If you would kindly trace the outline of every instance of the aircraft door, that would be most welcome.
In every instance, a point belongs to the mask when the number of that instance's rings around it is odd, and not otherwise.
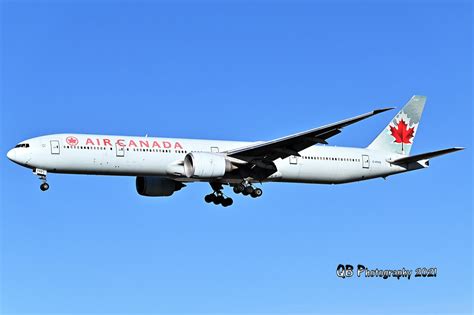
[[[219,152],[219,148],[217,147],[211,147],[211,152],[218,153]]]
[[[60,145],[59,140],[51,140],[50,142],[51,150],[51,154],[60,154]]]
[[[116,151],[116,157],[124,157],[125,151],[125,146],[121,145],[120,146],[117,142],[115,145]]]
[[[294,155],[290,155],[288,158],[289,164],[287,167],[283,167],[282,170],[285,174],[285,178],[296,181],[299,180],[299,175],[300,173],[302,160],[300,160],[300,157]]]
[[[362,167],[368,169],[370,168],[370,160],[368,155],[362,155]]]

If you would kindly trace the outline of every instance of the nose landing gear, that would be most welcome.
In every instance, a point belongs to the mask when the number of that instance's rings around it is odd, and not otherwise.
[[[49,185],[47,182],[46,175],[47,177],[47,171],[42,169],[34,169],[33,171],[39,178],[42,182],[40,186],[41,191],[45,191],[49,189]]]

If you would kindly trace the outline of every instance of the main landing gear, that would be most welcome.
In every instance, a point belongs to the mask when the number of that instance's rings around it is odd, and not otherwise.
[[[224,196],[223,191],[222,193],[223,188],[221,184],[212,183],[210,184],[214,192],[210,194],[205,196],[204,200],[208,203],[213,203],[217,205],[221,204],[223,207],[227,207],[233,204],[233,202],[232,198],[226,197]]]
[[[245,196],[249,195],[253,198],[256,198],[262,196],[263,192],[263,190],[262,189],[253,187],[252,185],[247,182],[242,182],[242,183],[235,185],[233,188],[234,193],[238,194],[241,193]]]
[[[233,198],[225,197],[222,191],[223,189],[222,184],[218,183],[210,183],[213,190],[213,193],[206,195],[204,199],[208,203],[213,203],[217,205],[220,204],[225,207],[227,207],[233,204]],[[241,193],[245,196],[249,195],[253,198],[261,197],[263,193],[262,189],[253,187],[248,181],[244,181],[241,183],[233,186],[233,191],[237,194]]]
[[[46,170],[38,169],[34,169],[33,171],[39,178],[42,182],[40,186],[40,189],[43,191],[45,191],[49,189],[49,185],[47,182],[46,175],[47,177],[47,172]]]

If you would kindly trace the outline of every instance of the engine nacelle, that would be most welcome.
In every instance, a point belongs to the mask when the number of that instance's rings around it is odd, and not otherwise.
[[[193,177],[196,178],[213,178],[222,177],[225,173],[235,169],[231,162],[226,159],[224,155],[220,154],[213,153],[207,152],[191,152],[186,155],[184,161],[184,167],[185,175],[189,178]]]
[[[179,190],[185,186],[185,185],[180,182],[165,178],[161,177],[153,176],[147,176],[143,177],[136,177],[136,189],[138,193],[143,196],[171,196],[174,192]]]

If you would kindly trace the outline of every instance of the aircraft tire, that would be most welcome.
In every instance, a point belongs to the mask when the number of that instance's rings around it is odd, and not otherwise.
[[[222,196],[216,196],[213,201],[213,202],[215,205],[222,204],[223,200],[224,202],[224,197]]]
[[[233,199],[231,198],[225,198],[222,203],[223,208],[224,207],[227,207],[233,204]]]
[[[263,192],[263,190],[259,188],[255,188],[257,189],[254,189],[251,195],[254,199],[255,198],[262,196]]]
[[[210,203],[213,202],[213,201],[215,197],[215,195],[213,194],[208,194],[210,195],[206,195],[204,198],[204,199],[206,203]]]
[[[254,189],[253,187],[249,185],[250,186],[246,186],[243,192],[245,196],[246,195],[251,195],[253,193]]]
[[[245,186],[241,183],[235,186],[236,190],[233,190],[237,193],[240,193],[244,191],[245,190]]]
[[[40,185],[40,189],[43,191],[45,191],[49,189],[49,184],[45,183],[43,183]]]

